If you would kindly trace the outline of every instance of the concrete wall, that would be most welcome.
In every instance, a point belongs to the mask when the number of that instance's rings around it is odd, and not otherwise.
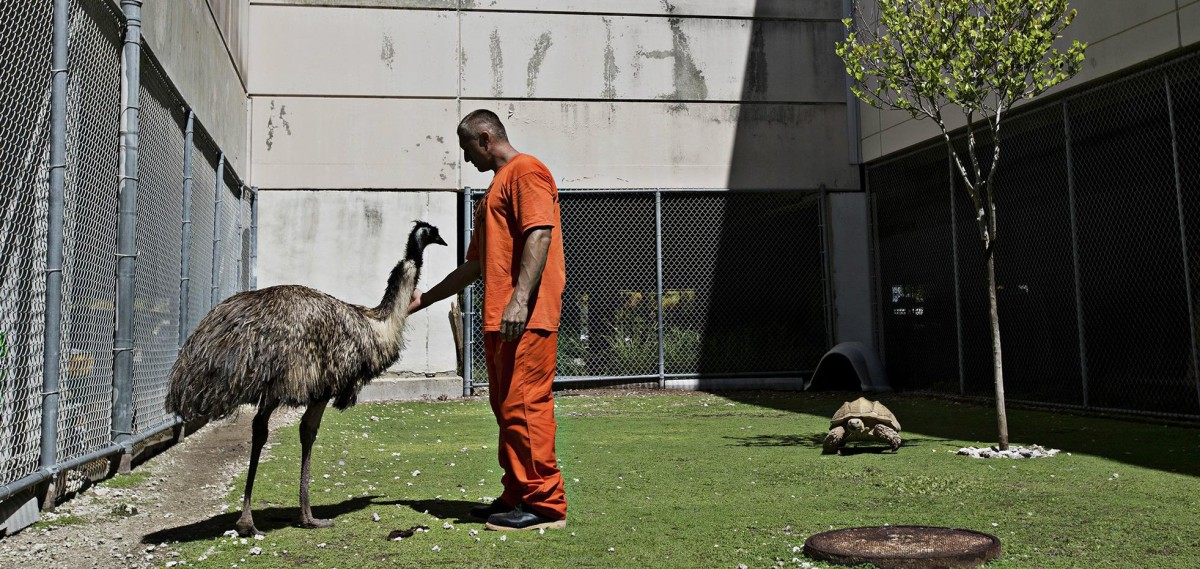
[[[859,190],[858,171],[847,159],[849,140],[843,74],[832,43],[841,37],[841,1],[741,0],[614,0],[605,2],[526,0],[250,0],[248,86],[252,101],[251,138],[254,183],[264,190],[259,284],[312,283],[341,298],[375,298],[380,286],[365,274],[395,264],[395,252],[362,247],[381,238],[356,200],[371,198],[402,225],[421,214],[451,234],[459,223],[453,211],[460,187],[486,187],[492,175],[464,168],[454,131],[460,116],[478,107],[493,109],[504,119],[514,146],[546,161],[563,188],[700,187]],[[428,339],[429,355],[406,370],[432,372],[455,368],[444,305],[434,308],[426,330],[416,323],[409,335]],[[303,208],[314,208],[333,221],[317,234],[296,219]],[[311,256],[315,250],[342,251],[325,266],[313,266]],[[432,250],[438,262],[451,267],[453,253]],[[446,273],[430,265],[426,286]],[[329,279],[326,271],[362,278]],[[428,196],[430,207],[422,210],[415,201]],[[274,210],[286,202],[293,211]]]
[[[1065,32],[1064,47],[1072,38],[1088,43],[1085,62],[1079,74],[1051,90],[1049,94],[1074,87],[1200,41],[1200,0],[1075,0],[1070,6],[1079,12],[1074,22]],[[914,120],[905,112],[876,110],[866,105],[860,105],[863,160],[869,161],[941,135],[937,126],[929,120]],[[956,119],[947,123],[954,128],[966,125],[959,112],[955,109],[950,116]]]
[[[142,31],[144,40],[164,67],[165,72],[217,144],[226,154],[228,165],[244,179],[248,178],[250,171],[248,140],[247,93],[244,80],[246,33],[245,16],[249,9],[249,0],[146,0],[142,7]]]

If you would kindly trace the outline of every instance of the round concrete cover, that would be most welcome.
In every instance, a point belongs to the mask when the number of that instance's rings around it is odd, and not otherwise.
[[[964,568],[977,567],[999,556],[1001,549],[1000,541],[994,536],[968,530],[922,526],[884,526],[851,528],[823,532],[809,537],[804,544],[804,552],[811,557],[844,565],[872,564],[881,569],[903,569]]]

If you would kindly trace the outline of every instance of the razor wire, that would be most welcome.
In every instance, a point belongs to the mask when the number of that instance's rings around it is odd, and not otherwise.
[[[567,279],[558,336],[557,374],[563,381],[598,380],[640,383],[675,378],[716,377],[797,377],[810,373],[829,347],[820,194],[812,191],[754,191],[639,189],[623,190],[563,189],[559,192]],[[481,280],[472,285],[469,317],[471,366],[465,371],[469,385],[485,385],[487,376],[481,316],[485,291]],[[484,194],[474,191],[469,202],[472,212]]]
[[[1011,113],[1001,132],[1002,159],[994,181],[999,213],[995,257],[1005,388],[1009,401],[1192,418],[1200,416],[1200,380],[1197,375],[1198,248],[1200,164],[1200,55],[1194,51],[1079,92]],[[877,324],[891,381],[901,388],[986,397],[993,393],[991,336],[983,251],[971,208],[941,141],[865,167],[874,209],[880,315]],[[990,157],[991,140],[980,139],[981,155]],[[956,135],[954,143],[965,149],[964,134]]]

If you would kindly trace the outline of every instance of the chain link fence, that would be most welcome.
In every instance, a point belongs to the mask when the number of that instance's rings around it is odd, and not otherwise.
[[[1196,315],[1200,214],[1200,54],[1194,52],[1046,104],[1013,112],[1001,127],[1002,155],[995,181],[999,230],[995,252],[1006,397],[1012,401],[1189,418],[1200,417],[1200,380],[1197,371]],[[877,327],[891,381],[900,388],[990,397],[994,392],[984,256],[971,207],[942,142],[866,166],[867,182],[873,205],[877,279],[880,295]],[[984,137],[982,155],[990,158],[991,141]],[[953,141],[965,150],[965,134]]]
[[[610,382],[661,385],[669,379],[720,378],[798,378],[809,374],[830,346],[823,218],[823,193],[810,191],[743,192],[719,190],[611,190],[559,189],[567,277],[559,335],[557,384]],[[464,373],[467,388],[487,385],[480,314],[484,288],[480,280],[466,291],[467,360],[473,363]],[[484,192],[469,191],[466,212],[473,212]],[[471,238],[469,220],[464,242]]]
[[[223,154],[198,125],[196,143],[192,143],[192,116],[147,47],[141,45],[138,122],[131,129],[137,133],[136,209],[134,294],[130,306],[118,306],[117,236],[124,230],[117,211],[121,188],[122,53],[126,28],[124,16],[105,0],[71,0],[64,23],[56,19],[51,2],[18,3],[0,12],[5,54],[0,65],[0,245],[0,502],[58,475],[55,493],[74,491],[89,477],[107,472],[109,458],[179,423],[163,409],[167,377],[184,337],[216,301],[248,288],[255,195],[229,167],[217,172]],[[64,26],[66,42],[65,164],[61,191],[63,211],[57,222],[50,206],[55,190],[52,180],[52,48],[55,24]],[[118,401],[114,340],[118,310],[132,313],[133,335],[131,386],[132,441],[119,442],[120,426],[114,423]],[[61,306],[49,304],[50,242],[57,226],[62,230]],[[57,390],[46,391],[47,359],[58,353]],[[195,188],[185,201],[185,180]],[[59,322],[57,339],[48,323]]]

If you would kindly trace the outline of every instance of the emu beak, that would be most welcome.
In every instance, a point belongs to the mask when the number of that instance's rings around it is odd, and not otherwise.
[[[432,242],[431,243],[437,244],[445,246],[448,244],[439,236],[436,236]]]

